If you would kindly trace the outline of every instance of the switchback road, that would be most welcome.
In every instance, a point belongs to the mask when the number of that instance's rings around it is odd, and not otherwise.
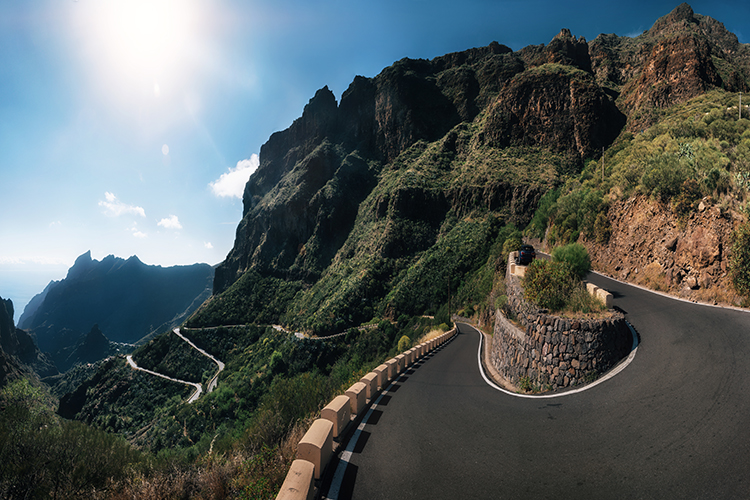
[[[188,398],[187,403],[193,403],[201,396],[203,389],[202,384],[176,379],[157,372],[139,367],[133,359],[132,355],[128,355],[126,359],[129,365],[134,369],[175,382],[191,386],[195,388],[193,394]],[[172,331],[174,333],[193,348],[213,361],[217,365],[218,369],[216,373],[209,381],[205,392],[210,393],[217,387],[219,373],[224,370],[225,364],[197,346],[180,332],[180,328],[176,328]]]
[[[527,399],[505,394],[489,386],[480,375],[477,358],[480,334],[469,325],[459,325],[460,335],[407,372],[372,412],[352,455],[339,498],[368,499],[540,499],[563,498],[590,499],[707,499],[750,498],[750,314],[681,302],[595,275],[589,280],[614,293],[614,304],[623,310],[642,338],[636,357],[621,373],[589,390],[553,399]]]

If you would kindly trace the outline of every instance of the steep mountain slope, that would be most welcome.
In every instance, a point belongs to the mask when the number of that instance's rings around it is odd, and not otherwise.
[[[32,311],[26,311],[20,322],[21,327],[33,331],[41,350],[52,352],[72,346],[96,324],[112,341],[131,343],[159,328],[166,329],[174,323],[180,324],[208,295],[213,274],[211,266],[204,264],[163,268],[145,265],[134,256],[126,260],[109,255],[100,262],[92,259],[88,251],[78,258],[64,280],[49,285],[43,293],[43,300],[32,299]]]
[[[0,388],[13,380],[25,377],[34,377],[33,372],[43,377],[57,374],[57,370],[51,360],[44,354],[40,352],[30,335],[26,332],[16,327],[13,320],[14,314],[13,304],[10,299],[4,300],[0,297]]]
[[[273,135],[261,149],[260,167],[247,184],[244,195],[244,212],[232,250],[216,272],[213,298],[190,322],[199,326],[227,322],[280,321],[321,333],[336,331],[375,317],[428,313],[448,301],[456,285],[447,281],[475,272],[499,228],[507,224],[526,227],[542,194],[580,172],[588,160],[600,156],[624,130],[639,131],[658,121],[664,109],[719,87],[737,91],[748,88],[750,50],[715,20],[695,13],[684,3],[636,39],[603,34],[589,43],[564,29],[547,45],[531,46],[515,52],[497,43],[428,60],[402,59],[373,78],[356,77],[339,102],[327,88],[319,90],[290,128]],[[397,299],[427,255],[446,257],[441,240],[467,224],[479,233],[454,249],[460,254],[477,255],[472,261],[438,271],[428,299],[410,305]],[[479,221],[491,230],[472,226]],[[259,303],[253,297],[269,297]]]

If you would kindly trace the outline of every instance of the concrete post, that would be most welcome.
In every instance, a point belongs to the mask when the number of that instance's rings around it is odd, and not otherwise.
[[[315,466],[315,471],[314,476],[316,480],[320,478],[332,455],[333,447],[333,422],[323,419],[317,419],[313,423],[298,445],[297,458],[303,460],[310,462]]]

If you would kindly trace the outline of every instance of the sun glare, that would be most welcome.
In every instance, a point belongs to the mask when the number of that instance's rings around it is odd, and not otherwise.
[[[112,44],[113,56],[121,61],[134,71],[157,74],[178,62],[189,38],[191,21],[187,7],[188,3],[171,0],[130,0],[110,4],[106,22],[106,35]]]
[[[156,97],[165,88],[164,81],[175,81],[190,63],[192,48],[196,43],[198,15],[195,2],[187,0],[98,0],[87,5],[83,28],[88,32],[86,51],[93,56],[100,71],[110,78],[114,77],[120,85],[128,81],[148,86]]]

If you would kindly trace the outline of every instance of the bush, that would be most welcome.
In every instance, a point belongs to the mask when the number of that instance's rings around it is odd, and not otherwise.
[[[550,215],[554,209],[555,204],[560,194],[560,189],[554,189],[547,192],[540,200],[537,208],[531,221],[527,227],[526,233],[533,237],[544,239]]]
[[[692,212],[703,195],[700,186],[696,180],[691,178],[684,181],[680,189],[680,193],[676,198],[673,205],[674,212],[679,216],[684,216],[688,215]]]
[[[603,199],[602,193],[598,190],[587,187],[580,187],[572,183],[567,188],[571,190],[567,194],[560,196],[555,204],[550,210],[550,229],[547,235],[548,242],[553,245],[557,243],[572,243],[576,241],[581,233],[596,239],[596,223],[598,215],[606,212],[608,208]],[[599,221],[601,225],[605,221]]]
[[[552,252],[552,256],[555,261],[567,263],[572,271],[578,278],[583,279],[591,269],[591,260],[585,247],[578,243],[573,243],[564,246],[555,248]]]
[[[411,340],[407,335],[403,335],[400,339],[397,346],[398,352],[404,352],[410,348],[411,346]]]
[[[549,261],[541,259],[535,259],[527,268],[523,283],[525,299],[551,311],[558,311],[565,308],[567,299],[576,285],[575,275],[567,263],[558,261]]]
[[[651,159],[641,179],[641,185],[644,193],[665,202],[669,201],[678,195],[683,184],[691,175],[690,168],[682,163],[676,155],[664,154]]]

